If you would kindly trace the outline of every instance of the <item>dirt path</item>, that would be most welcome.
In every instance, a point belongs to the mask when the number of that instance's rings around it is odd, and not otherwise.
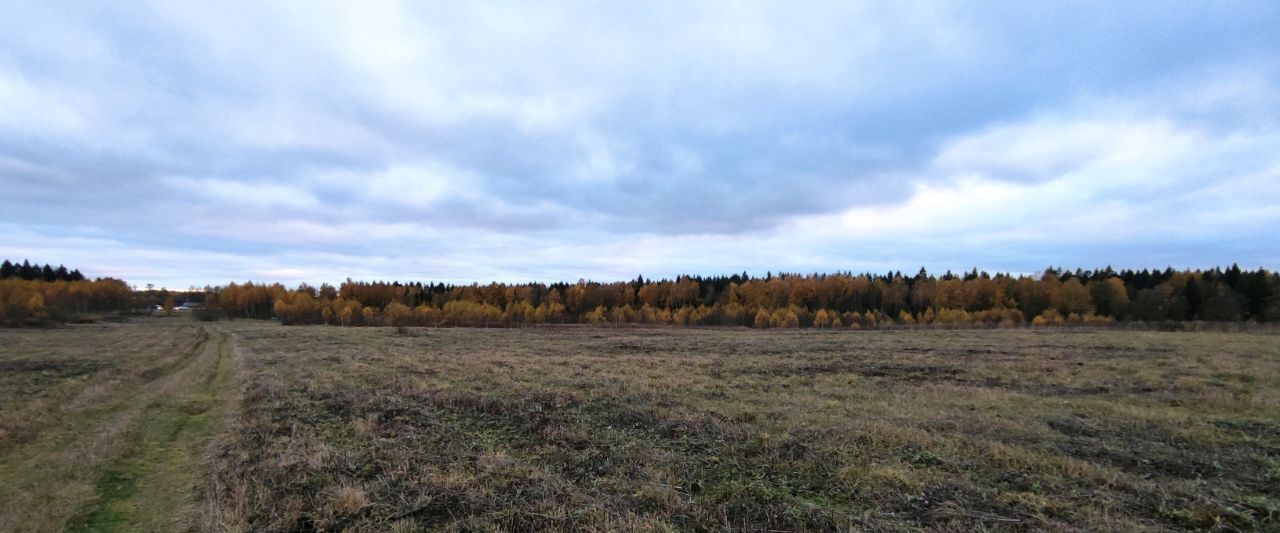
[[[191,528],[197,515],[196,484],[200,479],[202,453],[224,418],[231,395],[234,365],[226,331],[206,326],[202,332],[208,336],[165,373],[135,390],[122,390],[99,407],[59,421],[36,439],[0,458],[0,531],[171,531]]]

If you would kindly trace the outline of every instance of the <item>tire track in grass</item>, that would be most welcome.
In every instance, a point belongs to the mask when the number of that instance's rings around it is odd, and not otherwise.
[[[0,459],[0,531],[117,530],[174,530],[191,505],[182,499],[191,493],[189,485],[196,469],[184,466],[184,456],[198,457],[201,449],[189,442],[200,439],[207,431],[230,370],[223,332],[219,343],[208,342],[208,331],[202,327],[197,332],[203,338],[165,374],[114,395],[108,404],[60,422],[58,429]],[[151,501],[139,504],[137,500],[144,497]]]
[[[194,495],[201,454],[222,418],[225,392],[231,379],[232,365],[226,334],[219,332],[215,358],[209,368],[191,388],[151,403],[142,418],[140,439],[134,450],[102,471],[95,488],[99,501],[69,523],[71,531],[154,531],[186,529],[192,527],[195,516]]]
[[[128,399],[120,392],[126,388],[141,388],[182,367],[198,356],[204,343],[208,340],[208,331],[197,326],[198,337],[182,354],[156,358],[153,364],[135,370],[109,365],[86,379],[91,380],[87,383],[72,381],[50,390],[51,395],[9,407],[10,411],[0,414],[0,461],[11,451],[39,439],[46,429],[66,428],[68,420],[73,420],[74,431],[82,428],[86,419],[117,411],[128,404]],[[103,351],[112,351],[146,353],[151,351],[151,345],[163,343],[158,335],[139,339],[135,335],[123,338],[105,338],[112,343],[95,345],[93,350],[88,350],[85,359],[92,361]],[[73,438],[78,430],[69,433]],[[58,353],[66,361],[66,354]],[[10,426],[5,436],[5,426]],[[76,362],[84,359],[68,359]],[[169,329],[174,332],[188,331]]]

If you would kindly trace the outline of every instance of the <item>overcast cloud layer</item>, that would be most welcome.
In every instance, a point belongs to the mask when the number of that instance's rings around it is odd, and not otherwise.
[[[14,2],[4,5],[0,30],[0,256],[68,264],[94,274],[173,287],[242,280],[334,282],[344,278],[460,281],[613,279],[738,272],[978,268],[1029,273],[1050,265],[1140,267],[1280,266],[1280,2],[1159,2],[914,4],[890,2],[544,3],[224,2]]]

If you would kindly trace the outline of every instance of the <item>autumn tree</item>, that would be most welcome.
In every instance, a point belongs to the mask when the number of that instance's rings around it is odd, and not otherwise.
[[[904,324],[944,327],[1020,327],[1029,319],[1040,325],[1105,324],[1131,316],[1140,320],[1280,320],[1280,277],[1265,270],[1247,271],[1234,266],[1226,271],[1125,270],[1071,271],[1050,268],[1035,276],[970,271],[933,277],[923,270],[909,278],[896,271],[880,274],[770,274],[760,278],[743,275],[703,277],[685,276],[661,280],[638,278],[629,281],[556,283],[446,285],[442,283],[360,282],[349,280],[338,287],[301,285],[294,289],[251,282],[207,289],[206,304],[224,309],[230,317],[277,318],[285,324],[393,325],[400,323],[441,326],[512,327],[544,323],[640,324],[693,326],[800,327],[882,327]],[[22,282],[23,273],[48,286],[37,291],[43,299],[42,311],[54,318],[79,313],[98,305],[85,285],[58,284],[75,274],[64,267],[52,269],[55,283],[46,282],[43,266],[8,262],[9,281]],[[27,296],[13,304],[11,293],[4,301],[4,313],[28,314]]]
[[[409,307],[399,302],[390,302],[384,308],[382,314],[383,319],[386,325],[400,327],[408,326],[412,325],[413,313]]]
[[[1062,314],[1067,315],[1075,313],[1080,315],[1093,312],[1093,301],[1089,290],[1077,279],[1073,277],[1061,283],[1054,295],[1054,307]]]
[[[1090,281],[1087,288],[1099,314],[1107,316],[1121,316],[1126,313],[1129,302],[1128,292],[1120,278],[1112,276],[1102,280]]]

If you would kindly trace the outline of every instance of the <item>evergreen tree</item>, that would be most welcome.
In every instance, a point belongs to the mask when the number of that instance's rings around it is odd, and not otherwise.
[[[1236,289],[1242,277],[1242,272],[1238,265],[1233,263],[1233,265],[1224,273],[1223,278],[1229,288]]]
[[[1184,295],[1187,303],[1186,316],[1187,320],[1197,320],[1203,306],[1199,285],[1194,276],[1187,281],[1184,290]]]
[[[1269,282],[1266,270],[1260,269],[1254,272],[1241,274],[1236,289],[1245,296],[1246,302],[1247,318],[1260,321],[1266,320],[1266,311],[1270,300],[1273,295],[1273,289]]]
[[[0,279],[4,279],[12,277],[16,275],[16,268],[9,260],[5,260],[0,266]]]

